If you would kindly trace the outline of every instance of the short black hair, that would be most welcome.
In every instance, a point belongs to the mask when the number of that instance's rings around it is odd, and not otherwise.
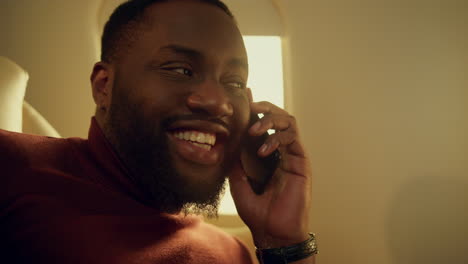
[[[147,7],[156,3],[168,2],[172,0],[128,0],[116,8],[105,25],[101,41],[101,61],[110,63],[118,59],[120,52],[131,45],[131,41],[135,39],[138,30],[144,21],[144,13]],[[221,0],[193,0],[213,5],[223,10],[228,15],[234,19],[233,15],[227,6]]]

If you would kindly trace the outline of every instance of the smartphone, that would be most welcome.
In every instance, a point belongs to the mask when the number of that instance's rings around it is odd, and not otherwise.
[[[279,164],[280,158],[280,154],[278,150],[276,150],[268,156],[264,157],[260,157],[257,153],[260,147],[262,146],[269,135],[266,133],[260,136],[252,136],[246,133],[244,137],[243,144],[241,151],[241,161],[251,187],[254,192],[259,195],[263,194],[268,184]],[[249,128],[260,119],[257,114],[251,114],[249,124]]]

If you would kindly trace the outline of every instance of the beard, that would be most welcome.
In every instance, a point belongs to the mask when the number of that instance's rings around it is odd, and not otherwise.
[[[156,116],[145,116],[139,103],[130,103],[131,96],[121,94],[119,87],[114,87],[111,104],[109,108],[108,119],[103,129],[105,135],[128,170],[130,179],[136,186],[141,194],[141,198],[137,198],[141,203],[167,213],[175,213],[182,212],[186,214],[198,214],[210,218],[217,217],[220,199],[224,193],[226,178],[223,173],[210,182],[202,181],[180,174],[173,165],[169,154],[168,141],[165,128],[175,117],[162,120]],[[158,123],[152,120],[159,120]]]

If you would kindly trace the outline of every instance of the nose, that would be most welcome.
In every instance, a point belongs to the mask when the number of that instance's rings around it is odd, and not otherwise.
[[[231,116],[233,113],[233,107],[228,96],[227,95],[225,90],[222,85],[215,81],[206,80],[195,88],[193,92],[188,96],[186,102],[188,107],[194,112],[208,114],[212,116],[219,117]]]

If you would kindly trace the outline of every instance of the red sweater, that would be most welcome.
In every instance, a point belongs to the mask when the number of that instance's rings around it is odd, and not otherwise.
[[[88,140],[76,138],[60,139],[14,133],[0,130],[0,263],[7,263],[160,263],[198,263],[202,264],[221,263],[252,263],[248,251],[239,241],[211,225],[204,223],[200,217],[165,214],[143,205],[131,197],[138,197],[138,190],[134,188],[128,180],[127,173],[102,133],[96,121],[93,118]]]

